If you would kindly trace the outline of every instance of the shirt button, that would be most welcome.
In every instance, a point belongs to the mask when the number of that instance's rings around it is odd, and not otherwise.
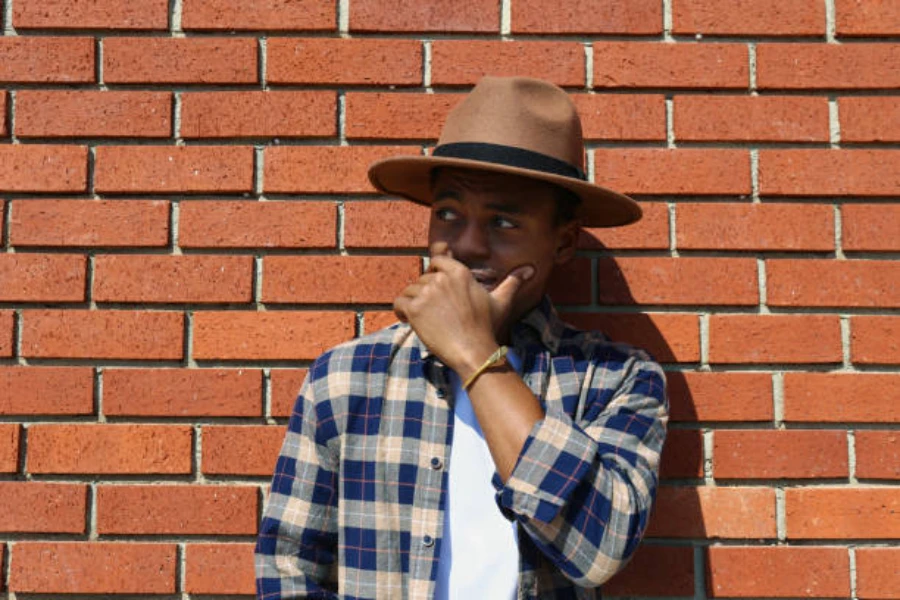
[[[431,468],[435,470],[439,470],[442,468],[443,464],[442,460],[438,457],[433,457],[430,462]]]
[[[442,399],[446,397],[446,392],[444,388],[443,387],[439,387],[438,389],[437,387],[436,393],[437,397]]]
[[[422,545],[426,547],[432,547],[434,544],[434,539],[429,535],[425,535],[422,539]]]

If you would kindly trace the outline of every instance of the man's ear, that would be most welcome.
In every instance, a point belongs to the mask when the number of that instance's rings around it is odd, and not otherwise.
[[[554,265],[562,265],[568,263],[574,256],[576,251],[581,228],[579,220],[575,219],[558,226],[556,256],[555,254]]]

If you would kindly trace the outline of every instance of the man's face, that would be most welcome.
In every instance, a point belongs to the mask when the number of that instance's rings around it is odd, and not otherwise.
[[[441,241],[446,242],[454,258],[468,267],[477,281],[490,291],[500,283],[508,273],[517,267],[527,265],[534,267],[534,276],[519,289],[513,305],[511,317],[516,320],[540,301],[554,266],[568,261],[574,255],[578,229],[577,222],[557,224],[555,190],[550,184],[516,176],[460,169],[441,169],[436,176],[432,189],[433,199],[429,230],[429,245]]]

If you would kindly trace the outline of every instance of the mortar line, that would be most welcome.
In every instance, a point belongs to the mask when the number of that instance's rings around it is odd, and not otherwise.
[[[835,33],[836,35],[836,15],[835,0],[825,0],[825,12],[826,24],[825,37],[827,43],[836,43]]]
[[[784,487],[779,485],[775,488],[776,512],[776,535],[779,542],[784,543],[787,535],[786,524],[785,495]]]
[[[765,261],[763,257],[757,257],[757,266],[759,290],[760,310],[760,314],[770,314],[770,311],[767,305],[767,283]]]
[[[96,162],[96,147],[92,145],[88,146],[87,161],[87,188],[86,193],[95,198],[99,197],[96,192],[94,177],[94,169]]]
[[[13,27],[13,13],[12,0],[5,0],[3,8],[3,32],[5,36],[13,36],[18,35]]]
[[[679,252],[677,246],[677,231],[676,208],[676,203],[673,201],[666,201],[667,209],[669,245],[669,251],[672,257],[679,257]]]
[[[753,203],[760,203],[759,166],[759,151],[756,147],[750,150],[751,188],[751,198]]]
[[[170,249],[173,255],[181,255],[182,253],[179,245],[180,211],[180,201],[175,201],[171,202],[170,217],[170,233],[169,237],[170,243]]]
[[[674,40],[672,33],[673,23],[672,0],[663,0],[663,40],[667,42],[673,42]]]
[[[172,99],[172,136],[176,145],[184,145],[184,140],[181,134],[182,118],[181,120],[182,96],[182,91],[174,91]]]
[[[27,365],[27,362],[23,356],[22,351],[22,340],[23,320],[22,309],[14,309],[13,330],[13,343],[14,347],[13,351],[13,355],[16,359],[16,363],[22,366]]]
[[[773,414],[774,426],[777,429],[784,429],[784,373],[780,371],[772,373]]]
[[[757,70],[757,48],[756,43],[750,42],[748,45],[748,70],[749,90],[752,96],[758,95]]]
[[[829,117],[829,141],[831,149],[835,149],[840,147],[841,138],[839,105],[836,97],[829,97],[828,101]]]
[[[88,494],[88,521],[87,526],[88,540],[92,541],[96,541],[99,536],[97,529],[97,482],[89,482],[87,494]]]
[[[350,0],[338,0],[337,5],[337,28],[341,37],[349,37],[349,22]]]
[[[182,11],[183,9],[182,0],[170,0],[169,11],[170,27],[170,31],[173,37],[185,37],[182,28]]]
[[[837,258],[842,260],[846,258],[843,251],[843,233],[842,210],[843,206],[840,204],[834,204],[834,220],[835,254]]]
[[[0,243],[6,251],[12,253],[13,249],[11,248],[10,239],[11,214],[12,210],[12,200],[5,200],[3,203],[3,213],[1,217],[3,224],[1,228],[3,233],[2,239]]]
[[[842,365],[844,370],[852,370],[851,355],[851,343],[850,320],[850,315],[840,315],[840,325],[842,352]]]
[[[848,469],[849,475],[848,480],[851,484],[855,485],[859,483],[856,472],[857,468],[857,462],[855,433],[855,429],[848,429],[847,434],[848,460]]]
[[[709,360],[709,313],[701,313],[699,322],[700,334],[700,362],[701,370],[710,371]]]
[[[108,88],[105,83],[104,78],[104,71],[103,67],[104,61],[104,49],[103,38],[98,37],[95,41],[95,75],[98,86],[102,90],[107,90]]]
[[[262,37],[258,39],[258,78],[262,90],[268,90],[267,75],[267,37]]]
[[[103,399],[103,383],[104,367],[97,367],[93,385],[93,407],[99,423],[103,423],[107,422],[104,410]]]
[[[185,590],[186,588],[186,542],[181,541],[176,544],[176,558],[175,565],[176,569],[175,578],[178,583],[176,592],[181,589],[180,597],[181,595],[182,600],[188,600],[190,597]]]
[[[85,277],[85,298],[88,304],[91,309],[96,309],[96,303],[93,297],[93,288],[95,276],[95,257],[93,249],[86,254]]]
[[[431,68],[432,58],[432,40],[423,40],[423,71],[422,75],[423,83],[426,93],[433,93],[434,91],[432,87],[432,72]]]
[[[264,146],[258,145],[254,147],[254,162],[253,185],[254,194],[258,196],[262,195],[264,190],[264,162],[265,158],[264,151]]]
[[[511,0],[500,0],[500,34],[502,39],[510,39],[511,29]]]
[[[346,98],[344,90],[339,90],[337,96],[337,135],[340,146],[347,146],[348,144],[346,137]]]
[[[254,267],[252,279],[253,279],[253,301],[257,310],[261,310],[262,296],[262,284],[263,262],[263,256],[254,256]]]
[[[857,600],[858,595],[857,566],[856,545],[851,545],[847,548],[848,552],[850,588],[850,595],[852,600]]]
[[[586,173],[588,181],[595,182],[595,166],[594,162],[595,156],[595,149],[589,148],[586,152]]]
[[[676,148],[676,144],[674,128],[674,98],[666,96],[665,101],[665,110],[666,132],[666,148]]]
[[[593,90],[593,66],[594,62],[593,51],[593,47],[591,42],[586,42],[584,46],[585,64],[585,89],[589,92]]]
[[[186,310],[184,317],[184,343],[183,352],[184,356],[183,365],[188,368],[197,368],[197,364],[193,357],[193,310]]]
[[[345,233],[344,229],[345,219],[345,202],[342,200],[337,202],[336,236],[337,234],[336,244],[340,255],[344,256],[348,255],[345,245]]]
[[[194,481],[197,483],[203,483],[204,479],[201,474],[202,472],[202,442],[201,427],[198,423],[193,426],[193,451],[192,463],[193,461]]]
[[[704,547],[695,545],[693,548],[693,563],[695,576],[694,587],[694,600],[707,600],[705,575],[706,571],[705,557],[704,554],[706,550]]]
[[[355,324],[355,337],[361,337],[365,334],[364,323],[364,312],[361,310],[356,312],[355,317],[354,326]]]
[[[264,421],[268,424],[272,425],[276,424],[272,415],[272,369],[268,367],[262,370],[263,383],[262,388],[262,409]]]
[[[714,461],[714,432],[710,429],[703,429],[702,432],[704,461],[703,462],[703,472],[704,484],[707,486],[714,486],[715,484],[713,469]]]

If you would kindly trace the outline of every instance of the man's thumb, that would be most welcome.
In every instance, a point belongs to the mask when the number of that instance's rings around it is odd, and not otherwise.
[[[532,278],[534,274],[534,267],[530,265],[525,265],[514,268],[495,289],[491,291],[491,296],[504,308],[510,306],[514,297],[521,285]]]

